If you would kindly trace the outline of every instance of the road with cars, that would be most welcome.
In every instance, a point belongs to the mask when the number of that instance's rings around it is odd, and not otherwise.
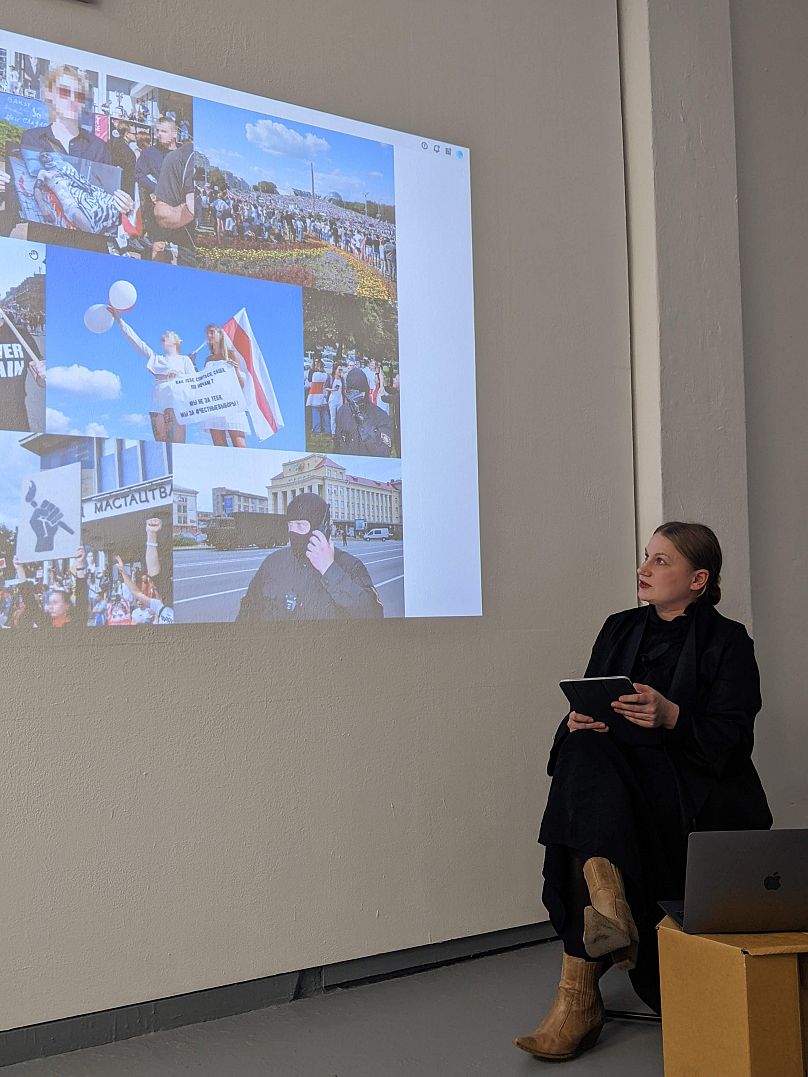
[[[200,623],[233,621],[238,613],[241,600],[257,570],[267,556],[272,556],[273,550],[253,548],[229,551],[210,549],[179,548],[174,551],[174,606],[176,623]],[[383,606],[386,618],[404,616],[404,577],[403,542],[399,540],[371,541],[349,539],[347,547],[342,547],[339,538],[336,545],[357,557],[366,565]]]

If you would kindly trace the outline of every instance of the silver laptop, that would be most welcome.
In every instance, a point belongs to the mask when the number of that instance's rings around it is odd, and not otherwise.
[[[783,829],[767,831],[720,831],[691,833],[688,842],[686,880],[684,901],[659,903],[661,908],[688,933],[708,934],[726,932],[808,931],[808,829]]]

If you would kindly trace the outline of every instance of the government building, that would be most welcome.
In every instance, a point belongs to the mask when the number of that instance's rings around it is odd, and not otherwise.
[[[400,538],[402,534],[402,488],[400,479],[384,482],[350,474],[346,468],[326,456],[313,454],[299,460],[283,463],[281,473],[273,477],[267,488],[270,512],[284,514],[291,499],[301,492],[313,492],[324,498],[331,507],[332,523],[339,528],[347,528],[348,532],[387,526],[394,537]]]

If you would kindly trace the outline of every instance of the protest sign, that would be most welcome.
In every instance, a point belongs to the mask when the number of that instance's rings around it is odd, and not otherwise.
[[[61,467],[36,472],[23,480],[21,490],[16,556],[21,562],[28,562],[73,557],[77,548],[81,543],[80,531],[81,517],[81,464],[75,463]]]
[[[170,381],[171,389],[174,400],[173,407],[179,423],[186,424],[198,422],[205,418],[217,415],[234,417],[235,413],[245,411],[245,398],[234,367],[226,361],[208,363],[203,370],[193,375],[180,376]]]
[[[0,93],[0,120],[24,129],[48,126],[49,120],[48,106],[39,100],[24,97],[9,93]]]

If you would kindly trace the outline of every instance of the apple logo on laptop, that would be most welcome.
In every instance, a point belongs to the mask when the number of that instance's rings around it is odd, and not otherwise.
[[[765,889],[770,891],[779,890],[781,883],[781,878],[779,873],[777,872],[764,878],[764,885]]]

